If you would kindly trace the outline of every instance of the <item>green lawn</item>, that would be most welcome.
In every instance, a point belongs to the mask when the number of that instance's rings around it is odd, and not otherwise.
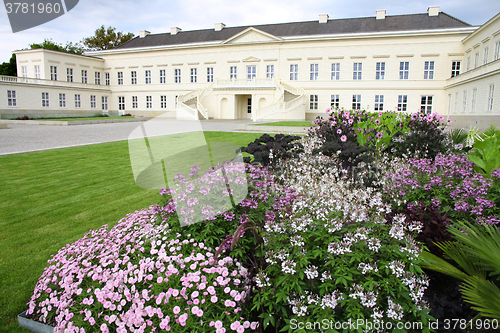
[[[278,122],[266,123],[258,124],[255,125],[259,126],[283,126],[302,127],[310,127],[311,125],[311,121],[282,121]]]
[[[113,119],[117,119],[134,118],[134,116],[119,116],[117,117],[99,117],[79,118],[50,118],[36,119],[34,120],[53,121],[75,121],[94,120]]]
[[[16,316],[27,308],[26,304],[30,298],[37,280],[42,273],[48,259],[62,247],[80,238],[91,229],[95,229],[105,224],[111,226],[127,214],[159,202],[160,198],[157,190],[142,189],[135,184],[131,168],[127,141],[117,142],[11,155],[0,156],[0,173],[2,177],[0,194],[0,332],[28,332],[18,327]],[[245,146],[263,134],[257,133],[204,132],[207,142],[231,142],[239,146]],[[177,135],[168,141],[181,149],[189,148],[189,138],[195,134]],[[191,152],[194,157],[198,153],[195,149]]]

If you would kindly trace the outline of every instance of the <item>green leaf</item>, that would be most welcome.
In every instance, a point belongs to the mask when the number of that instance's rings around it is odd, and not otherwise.
[[[422,251],[419,257],[424,260],[420,263],[420,267],[436,271],[453,277],[458,279],[462,281],[469,276],[464,273],[457,268],[446,261],[426,251]]]

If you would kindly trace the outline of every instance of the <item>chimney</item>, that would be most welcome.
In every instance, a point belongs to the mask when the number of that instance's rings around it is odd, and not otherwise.
[[[319,17],[319,23],[327,23],[329,18],[329,15],[327,14],[320,14]]]
[[[178,27],[172,27],[171,30],[171,35],[175,35],[179,32],[183,30],[182,29]]]
[[[141,30],[139,34],[140,38],[143,38],[150,34],[150,32],[146,30]]]
[[[223,23],[215,23],[215,31],[219,31],[223,30],[223,29],[226,25]]]
[[[430,6],[427,11],[429,16],[438,16],[439,14],[439,6]]]
[[[383,10],[377,10],[376,13],[376,18],[377,20],[381,20],[385,19],[386,14],[386,10],[385,9]]]

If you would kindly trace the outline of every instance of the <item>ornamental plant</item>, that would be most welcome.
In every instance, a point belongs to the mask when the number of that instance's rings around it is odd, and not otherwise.
[[[241,224],[251,221],[258,227],[272,209],[278,209],[290,201],[291,197],[274,197],[273,193],[274,185],[268,171],[257,166],[246,165],[248,193],[241,203],[227,211],[220,212],[218,206],[209,207],[202,197],[196,197],[204,203],[201,214],[206,214],[206,220],[181,227],[181,222],[186,220],[186,216],[177,214],[176,204],[190,199],[189,194],[196,192],[207,195],[219,187],[220,172],[208,172],[199,177],[199,167],[193,167],[188,177],[177,175],[177,186],[168,190],[161,190],[164,200],[161,205],[129,215],[110,230],[105,226],[99,230],[90,232],[80,240],[62,249],[50,261],[38,283],[29,305],[29,313],[34,319],[56,326],[56,331],[75,332],[151,332],[159,329],[176,332],[190,332],[194,329],[207,332],[244,331],[255,330],[259,323],[246,320],[252,317],[245,303],[248,299],[255,262],[254,239],[249,235],[241,234],[236,249],[229,251],[230,242],[226,242]],[[233,185],[242,183],[240,164],[226,163],[223,167],[227,186],[223,196],[231,197]],[[225,242],[226,246],[220,250],[219,245]],[[216,253],[221,253],[215,261]],[[214,209],[219,214],[213,215]]]
[[[311,153],[316,154],[320,153],[327,156],[337,156],[337,160],[343,169],[349,172],[361,163],[369,163],[374,160],[369,153],[375,150],[372,148],[358,144],[357,135],[353,127],[355,123],[366,119],[367,115],[366,111],[337,109],[331,112],[326,120],[320,117],[313,122],[313,126],[309,128],[308,136],[319,140],[322,144]]]
[[[407,115],[399,112],[388,112],[369,113],[365,121],[360,121],[354,124],[355,131],[357,135],[358,143],[363,146],[371,145],[376,147],[377,150],[384,146],[385,147],[389,146],[392,138],[397,134],[404,135],[410,129],[407,121]]]
[[[340,322],[359,319],[372,323],[386,322],[421,321],[427,328],[428,308],[422,297],[428,281],[419,267],[420,246],[412,237],[422,228],[418,222],[407,221],[401,214],[387,221],[386,216],[392,209],[382,201],[382,195],[373,189],[354,185],[355,180],[345,176],[345,171],[330,157],[321,155],[308,155],[318,143],[312,138],[304,138],[303,143],[305,152],[291,163],[285,161],[280,175],[275,181],[297,191],[297,195],[291,203],[267,218],[263,236],[266,252],[266,267],[257,274],[255,281],[258,291],[253,297],[253,308],[262,312],[264,326],[270,324],[285,331],[293,332],[293,322],[318,322],[324,319]],[[368,324],[359,329],[370,330]]]
[[[445,117],[436,113],[431,114],[419,113],[414,113],[404,121],[407,123],[403,127],[407,129],[404,133],[399,133],[392,138],[391,143],[386,149],[391,155],[400,157],[405,156],[428,158],[434,159],[439,153],[443,154],[449,152],[452,148],[452,142],[445,130],[446,124]]]
[[[257,323],[244,320],[247,313],[243,305],[249,291],[248,272],[238,261],[224,256],[217,261],[213,261],[214,251],[203,243],[196,242],[190,235],[171,234],[168,223],[157,219],[159,206],[130,214],[110,230],[105,226],[99,230],[90,232],[81,239],[61,249],[51,260],[37,284],[29,305],[28,313],[35,319],[54,326],[56,332],[153,332],[158,329],[175,332],[190,332],[197,327],[202,331],[223,332],[230,329],[240,332],[256,329]]]

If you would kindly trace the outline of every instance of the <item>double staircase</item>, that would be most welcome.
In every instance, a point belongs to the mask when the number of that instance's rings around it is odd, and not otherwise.
[[[266,85],[277,90],[279,94],[277,101],[263,108],[255,110],[252,114],[252,121],[283,119],[297,119],[305,117],[305,105],[306,101],[304,89],[295,87],[278,79],[264,81]],[[242,90],[251,86],[255,86],[259,82],[264,80],[218,80],[206,87],[195,90],[178,97],[178,107],[177,118],[191,119],[195,120],[204,119],[208,119],[208,109],[203,105],[203,101],[212,94],[214,87],[224,86],[241,87]]]

